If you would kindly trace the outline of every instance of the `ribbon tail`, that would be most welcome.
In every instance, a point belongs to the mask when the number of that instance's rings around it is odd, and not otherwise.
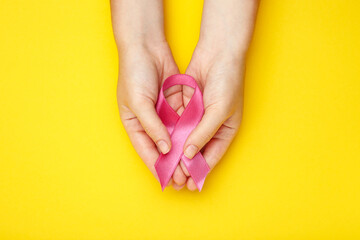
[[[162,190],[163,192],[169,182],[174,172],[176,167],[178,164],[179,160],[171,160],[175,158],[164,157],[167,155],[160,154],[160,155],[156,163],[155,164],[155,169],[158,175]]]
[[[210,168],[201,153],[197,153],[192,159],[188,159],[185,155],[182,156],[182,160],[189,173],[193,179],[200,193],[200,190],[201,192],[206,177],[210,170]]]

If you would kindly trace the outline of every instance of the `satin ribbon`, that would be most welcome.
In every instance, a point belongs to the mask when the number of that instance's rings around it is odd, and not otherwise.
[[[200,121],[204,113],[204,110],[202,94],[195,80],[191,76],[183,74],[179,74],[168,77],[164,82],[159,94],[158,101],[156,105],[156,111],[170,134],[172,146],[170,151],[166,154],[160,154],[155,166],[160,182],[163,191],[165,187],[166,187],[181,159],[195,183],[200,192],[202,188],[206,177],[210,169],[204,158],[200,152],[195,155],[192,160],[184,156],[183,151],[184,145],[187,138]],[[180,117],[167,102],[164,96],[164,91],[175,85],[185,85],[194,88],[194,94]]]

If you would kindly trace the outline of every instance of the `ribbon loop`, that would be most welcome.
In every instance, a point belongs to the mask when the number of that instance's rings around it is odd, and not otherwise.
[[[181,159],[195,183],[200,192],[202,188],[206,177],[210,169],[201,153],[196,154],[193,159],[189,159],[183,155],[183,148],[186,140],[190,134],[200,121],[204,113],[202,94],[195,80],[191,76],[183,74],[178,74],[168,77],[165,81],[160,91],[158,101],[156,107],[157,112],[160,118],[168,130],[171,136],[172,148],[167,154],[160,154],[155,166],[160,182],[163,191],[165,187],[166,187],[177,166]],[[167,102],[164,96],[164,91],[169,88],[176,85],[185,85],[194,88],[194,93],[181,116],[178,115]]]

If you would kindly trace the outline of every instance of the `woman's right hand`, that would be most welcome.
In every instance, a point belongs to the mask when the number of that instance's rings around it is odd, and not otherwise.
[[[156,113],[155,106],[157,99],[159,90],[164,79],[179,72],[166,42],[155,45],[148,46],[144,45],[131,46],[119,51],[119,77],[117,94],[118,98],[118,103],[121,120],[132,143],[135,149],[141,158],[156,178],[158,179],[154,166],[156,161],[159,156],[159,151],[165,154],[170,150],[171,146],[170,136],[167,130]],[[182,90],[181,86],[175,86],[170,91],[166,91],[167,100],[174,109],[181,109],[183,104],[182,97]],[[174,189],[180,189],[185,185],[187,178],[179,165],[174,172],[172,181]]]
[[[165,38],[163,26],[163,10],[162,1],[122,0],[112,0],[111,5],[113,29],[119,55],[119,76],[117,93],[119,110],[121,119],[127,133],[136,151],[155,177],[158,178],[154,165],[159,156],[160,152],[167,153],[171,147],[171,143],[169,133],[158,116],[155,107],[162,82],[168,77],[179,72]],[[175,86],[165,93],[167,100],[174,109],[181,110],[183,105],[182,86]],[[175,189],[179,189],[184,186],[187,179],[182,169],[178,166],[173,175],[172,182]]]

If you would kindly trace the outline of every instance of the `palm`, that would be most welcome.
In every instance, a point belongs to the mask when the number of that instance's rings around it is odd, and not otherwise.
[[[236,134],[240,124],[242,113],[242,84],[243,70],[242,65],[238,65],[232,61],[224,60],[219,56],[213,57],[207,52],[197,48],[194,53],[186,73],[192,76],[197,80],[199,85],[203,92],[203,96],[205,112],[212,112],[216,114],[225,116],[221,125],[201,151],[210,168],[213,169],[225,153]],[[196,186],[191,178],[189,178],[187,185],[190,190],[195,190]],[[184,96],[189,96],[189,88],[184,88]]]
[[[157,51],[162,53],[159,57],[160,59],[154,61],[154,56],[144,52],[133,55],[130,58],[125,56],[120,65],[118,91],[118,98],[120,115],[124,126],[134,147],[138,154],[155,177],[158,179],[154,165],[159,156],[159,151],[154,142],[150,137],[148,133],[141,123],[137,115],[130,106],[132,101],[137,105],[149,104],[154,106],[157,100],[159,90],[163,80],[170,76],[179,72],[172,58],[171,53],[168,48]],[[184,98],[182,92],[182,86],[175,86],[165,91],[165,96],[170,105],[179,115],[183,112],[187,98]],[[173,179],[179,184],[174,184],[174,188],[180,188],[180,185],[186,182],[186,177],[180,166],[175,169]]]

